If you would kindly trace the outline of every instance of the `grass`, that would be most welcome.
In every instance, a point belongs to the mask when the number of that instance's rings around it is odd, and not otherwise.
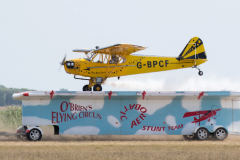
[[[236,136],[227,140],[222,142],[216,141],[167,141],[163,140],[157,141],[71,141],[71,137],[69,141],[62,140],[54,141],[45,141],[35,142],[21,141],[15,142],[17,141],[11,140],[1,141],[0,146],[0,160],[9,159],[54,159],[52,160],[61,159],[67,160],[74,159],[101,159],[105,160],[110,159],[117,159],[121,160],[130,159],[239,159],[240,155],[240,138]]]
[[[232,144],[226,147],[222,147],[221,142],[214,143],[212,142],[207,142],[209,146],[208,148],[205,147],[206,143],[204,142],[148,142],[130,142],[132,141],[124,142],[118,142],[107,141],[103,142],[40,142],[36,143],[22,142],[14,143],[16,142],[8,142],[0,144],[0,159],[237,159],[240,155],[239,150],[240,148]],[[109,146],[110,143],[113,146]]]
[[[22,107],[20,106],[8,106],[6,107],[2,107],[0,111],[0,131],[2,130],[6,131],[7,130],[15,130],[22,125]]]

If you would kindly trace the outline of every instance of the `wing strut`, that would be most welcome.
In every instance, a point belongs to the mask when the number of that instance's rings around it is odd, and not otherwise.
[[[107,64],[107,72],[106,72],[108,75],[109,66],[110,54],[110,52],[108,57]],[[104,82],[106,80],[105,78]],[[107,78],[107,77],[106,76],[106,78]]]
[[[98,54],[99,53],[96,53],[94,54],[90,57],[91,61],[92,63],[93,61]]]

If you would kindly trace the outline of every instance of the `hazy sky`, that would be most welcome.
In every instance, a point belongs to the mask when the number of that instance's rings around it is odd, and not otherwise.
[[[37,89],[38,90],[58,90],[61,88],[66,88],[70,90],[82,90],[83,85],[87,84],[87,81],[74,80],[73,75],[65,73],[63,66],[58,73],[59,64],[67,52],[67,59],[84,57],[83,53],[74,53],[71,49],[80,48],[93,48],[97,45],[101,47],[107,46],[118,43],[127,43],[149,47],[145,50],[136,54],[171,56],[178,56],[190,39],[195,36],[200,37],[203,41],[208,58],[208,62],[202,64],[200,68],[205,73],[201,78],[198,74],[198,70],[192,68],[177,70],[136,75],[121,77],[119,81],[115,78],[110,78],[103,87],[103,90],[162,90],[166,91],[183,90],[231,90],[240,91],[240,62],[239,40],[240,34],[240,0],[225,1],[221,0],[203,0],[199,1],[191,0],[118,0],[72,0],[68,1],[58,0],[43,0],[39,1],[25,0],[0,0],[0,84],[11,87]]]

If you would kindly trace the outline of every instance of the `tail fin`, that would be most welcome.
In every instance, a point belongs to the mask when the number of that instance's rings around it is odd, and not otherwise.
[[[198,120],[195,116],[194,119],[194,121],[197,121]]]
[[[202,40],[201,39],[197,37],[193,37],[187,44],[181,53],[177,58],[178,60],[185,59],[207,59],[207,55],[206,55]]]

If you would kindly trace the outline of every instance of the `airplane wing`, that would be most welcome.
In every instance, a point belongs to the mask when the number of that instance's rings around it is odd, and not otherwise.
[[[74,49],[73,52],[82,52],[87,53],[93,50],[94,49],[83,48],[81,49]]]
[[[208,110],[204,110],[206,111],[198,111],[190,112],[186,112],[183,117],[183,118],[188,117],[195,116],[207,113],[210,111]]]
[[[88,52],[92,51],[94,53],[110,54],[123,55],[128,55],[133,53],[139,51],[146,49],[145,47],[129,44],[116,44],[114,45],[113,45],[106,47],[101,48],[92,50],[88,49],[90,50],[78,49],[74,49],[73,52]]]

